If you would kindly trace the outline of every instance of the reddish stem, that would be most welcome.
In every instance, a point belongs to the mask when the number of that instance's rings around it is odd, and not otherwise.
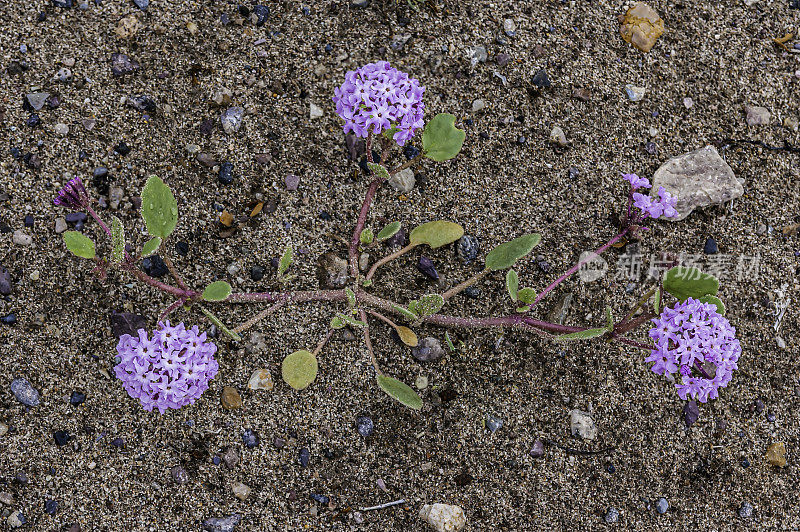
[[[371,204],[376,194],[378,189],[386,179],[380,178],[376,178],[371,182],[363,202],[362,206],[349,248],[349,257],[351,276],[355,279],[358,275],[358,250],[361,232],[363,231]]]

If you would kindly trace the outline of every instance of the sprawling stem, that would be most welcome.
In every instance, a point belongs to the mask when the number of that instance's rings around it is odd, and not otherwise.
[[[423,159],[423,154],[421,151],[419,154],[405,163],[388,172],[390,176],[394,175],[397,173],[418,163]]]
[[[365,343],[370,355],[372,364],[377,374],[381,376],[382,372],[379,366],[373,349],[369,332],[369,324],[367,316],[363,309],[359,311],[361,321],[365,324],[363,327],[363,332]]]
[[[349,248],[349,259],[351,276],[356,279],[358,275],[358,250],[361,232],[363,231],[371,204],[378,189],[386,179],[380,178],[376,178],[370,184],[364,199],[362,206]]]
[[[457,294],[476,283],[485,277],[491,270],[485,269],[480,272],[456,286],[445,292],[442,297],[446,300]]]
[[[171,294],[179,298],[189,299],[193,299],[200,295],[198,292],[183,289],[166,284],[151,277],[137,268],[131,263],[124,263],[123,267],[138,279],[143,282],[149,285]]]
[[[592,260],[593,256],[598,256],[618,241],[622,239],[630,230],[630,228],[626,228],[620,233],[596,250],[595,250],[593,254],[582,260],[579,260],[579,262],[560,277],[548,286],[538,295],[533,303],[528,307],[531,309],[550,292],[558,286],[559,284],[579,270],[581,266]]]
[[[333,329],[329,329],[327,332],[317,345],[313,353],[316,356],[322,349],[326,344],[332,335],[334,331]]]
[[[366,276],[366,280],[370,280],[372,278],[379,267],[403,255],[416,247],[415,244],[410,244],[391,254],[384,257],[372,265]]]
[[[163,260],[173,278],[181,289],[187,290],[187,287],[178,273],[174,265],[168,256],[164,255]]]
[[[235,333],[239,333],[245,331],[276,311],[286,304],[286,299],[277,302],[271,306],[264,310],[246,322],[239,326],[232,330]]]
[[[646,344],[627,338],[615,335],[611,338],[618,342],[636,347],[647,350],[652,350],[654,346]]]
[[[641,308],[644,303],[648,301],[651,296],[655,293],[658,288],[657,286],[650,290],[638,300],[636,304],[628,313],[618,324],[626,322],[632,318],[637,311]]]
[[[185,299],[182,298],[175,301],[165,309],[159,317],[159,321],[161,321],[168,317],[171,312],[178,308],[185,303]]]
[[[398,327],[394,322],[384,315],[372,310],[366,309],[366,312],[371,315],[379,319],[395,329]]]

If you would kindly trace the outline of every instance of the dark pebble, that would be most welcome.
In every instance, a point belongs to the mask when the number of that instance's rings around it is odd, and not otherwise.
[[[571,181],[575,179],[580,175],[580,171],[579,169],[574,167],[570,167],[568,170],[568,177]]]
[[[298,455],[298,459],[299,463],[302,467],[307,468],[309,464],[310,457],[310,453],[308,449],[304,447],[300,449]]]
[[[286,443],[284,439],[276,437],[273,442],[273,446],[277,449],[281,449],[285,447]]]
[[[310,498],[317,502],[321,504],[326,505],[328,504],[330,499],[327,496],[318,494],[310,494]]]
[[[128,334],[132,336],[137,336],[139,329],[147,329],[146,317],[134,313],[124,312],[113,312],[110,317],[112,332],[114,336],[118,339],[124,334]]]
[[[255,14],[257,18],[256,25],[260,27],[264,25],[270,13],[269,7],[262,5],[255,5],[252,9],[253,13]]]
[[[10,274],[4,267],[0,266],[0,295],[9,295],[12,290],[12,280]]]
[[[16,323],[17,319],[15,313],[10,313],[10,314],[0,317],[0,322],[1,322],[6,325],[12,325]]]
[[[332,218],[330,214],[326,211],[325,212],[324,210],[320,212],[319,217],[321,219],[324,221],[330,221]]]
[[[221,184],[228,185],[232,183],[234,179],[233,170],[233,164],[229,162],[221,163],[218,175],[218,179]]]
[[[251,429],[245,429],[242,434],[242,439],[245,446],[249,448],[253,448],[259,445],[259,438],[257,434]]]
[[[419,155],[419,149],[408,143],[403,149],[403,153],[407,160],[410,160]]]
[[[361,416],[356,419],[356,427],[358,432],[361,436],[365,438],[369,437],[373,434],[374,430],[374,424],[371,418],[366,416]]]
[[[71,8],[73,4],[71,0],[52,0],[52,4],[56,7],[63,8]]]
[[[419,341],[418,345],[412,349],[412,354],[417,360],[425,362],[437,360],[443,356],[444,352],[438,339],[431,337],[426,337]]]
[[[530,456],[534,458],[541,458],[544,454],[544,445],[541,439],[537,439],[534,443],[530,452]]]
[[[162,258],[158,255],[153,255],[143,259],[141,267],[146,274],[152,277],[161,277],[169,273],[168,269]]]
[[[119,448],[125,447],[126,443],[126,440],[122,438],[116,438],[110,442],[110,445],[114,447]]]
[[[417,269],[422,273],[428,277],[434,280],[439,280],[439,275],[435,268],[433,261],[429,258],[421,255],[417,264]]]
[[[496,55],[495,60],[496,64],[501,67],[507,65],[511,58],[509,54],[505,53],[501,53]]]
[[[143,10],[147,9],[149,7],[150,1],[148,0],[133,0],[134,5],[140,9]]]
[[[103,167],[96,167],[93,171],[93,178],[97,179],[101,179],[107,177],[109,172],[107,168]]]
[[[28,228],[32,228],[34,225],[34,219],[32,215],[26,215],[24,219],[24,226]]]
[[[116,76],[122,76],[133,73],[141,67],[138,62],[129,58],[127,55],[119,53],[113,53],[111,56],[111,66],[112,74]]]
[[[214,456],[212,459],[212,463],[217,466],[220,465],[221,461],[221,458],[218,456]]]
[[[773,413],[768,413],[767,416],[767,420],[770,422],[775,422],[776,418],[775,414]]]
[[[480,249],[479,240],[475,236],[464,234],[458,241],[456,245],[456,252],[459,257],[466,265],[476,259]]]
[[[85,222],[87,219],[87,214],[80,212],[72,212],[74,213],[69,213],[64,216],[65,221],[70,224],[75,224],[81,222]]]
[[[329,448],[323,448],[323,455],[326,459],[330,459],[331,460],[336,458],[336,452],[333,450]]]
[[[401,248],[405,246],[407,242],[407,233],[405,229],[401,228],[398,232],[387,240],[386,242],[389,248]]]
[[[654,155],[658,152],[658,150],[657,146],[654,142],[650,141],[645,144],[645,149],[649,154]]]
[[[73,391],[70,397],[70,403],[76,406],[81,404],[85,402],[86,398],[86,394],[78,391]]]
[[[188,254],[189,249],[189,245],[187,242],[183,241],[178,241],[175,245],[175,250],[178,255],[184,257]]]
[[[157,108],[156,103],[147,95],[143,94],[131,97],[128,97],[127,100],[128,105],[139,111],[151,113],[155,112]]]
[[[36,127],[41,124],[41,120],[37,113],[32,113],[28,118],[26,121],[26,125],[30,127]]]
[[[615,473],[616,469],[614,465],[612,464],[608,464],[607,469],[608,472],[612,474]]]
[[[706,242],[704,246],[704,254],[714,254],[718,253],[718,246],[715,240],[711,237],[709,237]]]
[[[683,410],[684,416],[684,420],[687,427],[689,427],[696,422],[700,414],[698,405],[696,401],[688,401],[685,405]]]
[[[533,76],[532,80],[532,84],[536,87],[542,88],[551,86],[551,82],[545,69],[541,69]]]
[[[118,145],[114,147],[114,151],[118,153],[119,155],[124,156],[128,155],[130,153],[131,149],[124,141],[118,144]]]
[[[465,296],[471,299],[476,299],[480,298],[481,294],[481,289],[475,286],[472,286],[465,288],[463,292]]]
[[[527,140],[528,139],[524,136],[519,136],[517,139],[517,143],[521,145],[522,145],[526,144]]]
[[[71,437],[67,431],[60,430],[54,432],[54,438],[56,445],[60,447],[65,445],[70,441]]]
[[[741,462],[741,466],[744,468],[749,468],[751,464],[750,465],[750,461],[746,458],[743,458]]]
[[[58,510],[59,506],[58,502],[54,500],[46,500],[45,503],[45,512],[51,516],[56,514]]]
[[[618,522],[619,517],[619,511],[614,507],[608,509],[604,517],[605,522],[610,524]]]
[[[250,274],[252,281],[260,281],[265,276],[265,270],[262,266],[256,265],[251,267]]]

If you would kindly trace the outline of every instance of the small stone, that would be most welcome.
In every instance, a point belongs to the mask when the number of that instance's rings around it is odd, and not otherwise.
[[[611,507],[607,511],[604,517],[605,522],[611,524],[616,523],[619,518],[619,512],[616,508]]]
[[[475,113],[480,111],[484,109],[486,106],[485,100],[481,99],[475,99],[472,103],[472,112]]]
[[[141,263],[141,269],[147,274],[152,277],[160,278],[168,274],[169,270],[160,255],[153,255],[143,259]]]
[[[486,48],[483,46],[474,46],[468,50],[468,56],[473,67],[480,63],[485,63],[488,58],[488,54]]]
[[[310,105],[309,115],[312,120],[319,118],[320,118],[324,115],[324,111],[318,106],[312,102]]]
[[[59,123],[54,126],[54,132],[59,135],[62,136],[66,136],[69,132],[69,128],[66,124],[60,123]]]
[[[112,334],[118,339],[125,334],[136,336],[139,329],[147,329],[146,317],[134,313],[124,312],[113,312],[110,317],[112,332]]]
[[[509,62],[511,58],[510,54],[504,53],[500,53],[495,56],[495,61],[497,65],[501,67],[506,66]]]
[[[21,511],[17,510],[14,511],[8,516],[7,521],[8,525],[12,528],[19,528],[23,526],[27,521]]]
[[[738,510],[738,514],[740,518],[746,519],[751,517],[754,509],[752,505],[748,502],[743,502],[740,506]]]
[[[206,167],[210,168],[218,164],[216,160],[210,155],[206,153],[201,152],[196,155],[197,162]]]
[[[545,69],[541,69],[534,74],[531,82],[535,87],[540,88],[545,88],[551,86],[551,82]]]
[[[229,135],[238,131],[242,124],[244,113],[244,109],[241,107],[231,107],[224,111],[221,115],[220,119],[224,132]]]
[[[261,27],[265,24],[270,13],[269,7],[262,5],[256,5],[252,7],[252,12],[256,18],[255,23],[257,27]]]
[[[412,355],[418,360],[424,362],[428,362],[437,360],[443,356],[444,351],[439,340],[432,337],[426,337],[419,341],[418,345],[412,349]]]
[[[665,514],[668,510],[669,508],[669,504],[667,500],[665,498],[661,497],[662,498],[659,498],[656,504],[656,509],[657,513],[661,514]]]
[[[295,191],[298,189],[300,178],[295,175],[291,174],[286,176],[285,181],[285,185],[287,190],[291,191]]]
[[[114,151],[119,154],[119,155],[124,156],[128,155],[130,153],[131,149],[124,141],[121,141],[118,145],[114,147]]]
[[[57,446],[61,447],[67,444],[71,438],[70,434],[66,431],[60,430],[54,432],[54,439]]]
[[[33,387],[29,381],[24,378],[17,378],[12,381],[10,385],[11,390],[17,400],[23,404],[30,406],[37,406],[40,402],[39,392]]]
[[[118,23],[115,32],[118,38],[125,39],[129,39],[136,35],[143,25],[135,15],[130,15],[121,19]]]
[[[0,503],[10,506],[14,504],[14,498],[12,494],[6,492],[2,492],[1,494],[0,492]]]
[[[125,54],[119,53],[113,53],[111,56],[111,68],[113,76],[122,76],[134,73],[135,72],[140,69],[140,64]]]
[[[746,123],[750,126],[769,125],[771,120],[771,114],[765,107],[745,105]]]
[[[36,111],[38,111],[42,109],[47,99],[50,95],[50,93],[44,92],[35,92],[33,93],[28,93],[26,96],[27,103]]]
[[[406,194],[412,191],[416,182],[413,170],[411,168],[407,168],[391,176],[388,181],[389,185],[393,187],[398,192]]]
[[[777,442],[768,446],[765,457],[771,465],[779,467],[785,467],[787,464],[786,451],[785,442]]]
[[[565,135],[564,131],[559,127],[557,126],[552,129],[549,139],[552,144],[554,144],[563,147],[567,146],[568,142]]]
[[[690,109],[692,108],[694,103],[692,98],[691,98],[688,97],[683,99],[683,103],[686,109]]]
[[[240,408],[242,405],[242,399],[238,391],[234,388],[230,386],[224,386],[221,396],[221,403],[223,407],[228,410],[232,410]]]
[[[232,162],[224,162],[220,164],[220,168],[218,174],[218,181],[222,184],[226,185],[230,185],[234,181],[233,166]]]
[[[304,447],[299,450],[298,455],[298,462],[303,468],[307,468],[309,464],[310,458],[310,451]]]
[[[713,146],[706,147],[669,159],[657,169],[653,176],[653,191],[657,191],[662,185],[667,192],[677,197],[678,218],[666,219],[672,221],[685,219],[695,208],[721,204],[741,196],[745,190],[728,164],[720,156]]]
[[[359,257],[358,265],[361,272],[366,272],[369,267],[370,263],[370,257],[369,253],[362,253]]]
[[[433,280],[439,280],[439,275],[432,260],[429,258],[424,256],[420,256],[417,265],[417,269],[422,273],[429,278]]]
[[[420,390],[425,390],[428,386],[429,382],[427,377],[423,375],[420,375],[416,377],[415,382],[415,387]]]
[[[59,69],[54,77],[54,81],[55,80],[65,83],[70,81],[73,76],[72,71],[68,68],[64,67],[64,68]]]
[[[517,26],[516,22],[512,19],[505,19],[503,22],[503,30],[506,35],[510,37],[514,37],[516,32]]]
[[[366,416],[361,416],[356,419],[356,427],[358,432],[362,437],[367,438],[373,435],[374,429],[374,424],[371,418]]]
[[[541,439],[536,439],[529,454],[534,458],[541,458],[544,454],[544,445]]]
[[[330,498],[327,496],[319,494],[315,494],[313,493],[309,495],[311,499],[322,505],[326,505],[330,502]]]
[[[235,497],[243,501],[247,499],[251,493],[251,488],[245,484],[237,481],[232,483],[232,491]]]
[[[247,448],[253,448],[259,445],[260,441],[259,437],[253,430],[248,428],[244,430],[242,434],[242,438],[243,442]],[[223,455],[223,461],[225,458]],[[238,462],[238,456],[237,459]]]
[[[317,276],[320,283],[324,287],[337,289],[342,288],[347,284],[348,278],[348,264],[346,260],[339,257],[334,252],[328,252],[319,258],[317,268]]]
[[[591,97],[591,91],[586,88],[579,88],[574,90],[572,96],[579,101],[586,102],[590,101]]]
[[[149,6],[150,0],[133,0],[134,5],[140,9],[142,10],[146,10]]]
[[[171,476],[176,484],[180,485],[188,483],[190,479],[189,475],[185,468],[181,466],[174,466],[170,471]]]
[[[418,516],[438,532],[452,532],[459,531],[465,528],[467,523],[463,509],[456,505],[450,505],[438,503],[432,505],[427,504],[422,507]]]
[[[131,107],[139,111],[144,112],[152,113],[156,111],[157,106],[154,100],[145,94],[141,94],[127,98],[127,104]]]
[[[500,429],[503,426],[504,422],[501,418],[490,414],[487,415],[484,421],[484,425],[489,432],[493,433]]]
[[[659,16],[657,12],[648,5],[642,2],[637,2],[635,5],[628,9],[623,18],[620,28],[620,33],[623,39],[642,52],[649,52],[652,48],[658,39],[664,32],[664,22]]]
[[[699,417],[700,413],[698,405],[696,401],[692,400],[686,403],[683,410],[685,425],[686,423],[687,428],[694,424]]]
[[[49,499],[45,501],[45,512],[53,517],[57,513],[59,508],[59,504],[56,500]]]
[[[0,265],[0,295],[9,295],[12,290],[12,281],[11,276],[7,269]]]
[[[86,394],[78,391],[72,391],[70,398],[70,403],[75,406],[77,406],[84,403],[86,399]]]
[[[12,239],[13,243],[20,246],[27,247],[32,244],[32,238],[29,234],[28,236],[23,230],[19,229],[14,232]]]
[[[476,258],[480,250],[480,245],[478,239],[474,235],[464,234],[458,241],[456,245],[456,253],[461,260],[466,264],[468,264]]]
[[[570,428],[572,436],[578,436],[584,439],[591,441],[595,439],[597,435],[597,429],[594,420],[590,414],[574,408],[570,413]]]
[[[629,84],[625,86],[625,90],[626,94],[630,101],[635,102],[641,101],[644,97],[646,92],[646,88],[632,85],[633,84]]]
[[[786,116],[783,122],[783,126],[793,132],[797,132],[800,128],[800,120],[795,116]]]
[[[710,236],[704,244],[704,253],[708,255],[718,253],[719,250],[716,241]]]
[[[775,338],[776,344],[779,349],[786,349],[786,343],[782,337],[779,336]]]
[[[67,224],[64,218],[65,217],[58,217],[55,221],[54,227],[54,231],[58,234],[65,232],[68,228]]]
[[[230,447],[222,454],[222,460],[225,465],[228,469],[232,469],[238,464],[240,459],[238,453],[234,447]],[[257,442],[257,436],[256,439]]]
[[[271,373],[266,369],[261,369],[253,372],[246,387],[251,390],[265,390],[269,391],[273,389],[274,385]]]
[[[205,520],[202,525],[204,531],[209,532],[232,532],[240,521],[241,517],[237,514],[232,514],[232,515],[225,517],[210,518]]]

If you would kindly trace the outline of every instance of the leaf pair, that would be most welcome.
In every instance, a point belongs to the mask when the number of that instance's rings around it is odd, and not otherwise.
[[[531,305],[535,300],[538,294],[531,288],[525,288],[519,289],[519,280],[517,272],[510,268],[506,276],[506,287],[512,301],[521,303],[525,305]],[[529,306],[524,306],[522,305],[517,308],[517,312],[526,312],[529,310]]]

